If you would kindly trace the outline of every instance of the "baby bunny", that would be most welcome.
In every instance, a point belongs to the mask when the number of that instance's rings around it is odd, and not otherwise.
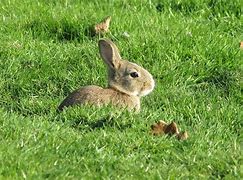
[[[99,106],[104,105],[110,104],[117,107],[127,108],[128,110],[132,110],[139,111],[140,107],[140,97],[148,94],[154,89],[155,83],[152,76],[148,71],[134,63],[122,59],[116,46],[111,40],[106,39],[102,39],[98,42],[100,54],[104,62],[107,66],[108,72],[108,88],[103,88],[95,85],[85,86],[80,89],[76,90],[66,97],[57,110],[62,111],[66,107],[76,105],[80,105],[87,104]]]

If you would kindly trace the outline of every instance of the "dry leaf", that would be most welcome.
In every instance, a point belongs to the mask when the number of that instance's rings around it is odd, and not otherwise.
[[[180,133],[177,135],[177,138],[180,140],[186,140],[188,137],[188,133],[185,131]]]
[[[179,140],[186,140],[188,137],[188,133],[185,131],[180,133],[176,123],[175,122],[171,122],[170,124],[165,123],[164,121],[160,120],[159,122],[152,125],[151,128],[151,133],[154,135],[161,135],[166,134],[171,136],[175,135]]]
[[[240,43],[240,49],[243,49],[243,41],[241,42]]]
[[[179,134],[179,131],[177,126],[175,122],[173,122],[168,125],[167,126],[165,129],[165,134],[174,135],[175,134]]]
[[[111,16],[106,17],[103,21],[102,21],[94,26],[95,33],[97,34],[101,33],[105,33],[109,31],[109,27],[111,19]]]
[[[85,34],[86,36],[95,37],[93,36],[100,34],[98,35],[102,35],[108,32],[109,31],[109,27],[111,19],[111,16],[107,16],[109,17],[104,18],[101,22],[95,25],[92,25],[86,28],[85,30]]]
[[[152,125],[151,127],[152,131],[150,132],[154,135],[158,135],[163,134],[165,133],[165,129],[167,126],[167,124],[163,121],[159,121],[159,122]]]

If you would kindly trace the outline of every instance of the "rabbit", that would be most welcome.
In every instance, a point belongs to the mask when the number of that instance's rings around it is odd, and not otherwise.
[[[66,107],[76,105],[81,105],[86,104],[99,106],[111,104],[112,106],[124,108],[131,110],[140,111],[140,97],[144,96],[150,93],[154,89],[155,85],[154,80],[152,76],[148,71],[136,64],[122,59],[119,52],[117,47],[111,40],[107,39],[100,39],[98,43],[100,55],[104,62],[107,66],[108,72],[108,87],[104,88],[97,86],[93,85],[85,86],[80,89],[76,90],[66,97],[60,105],[59,104],[58,110],[61,111]]]

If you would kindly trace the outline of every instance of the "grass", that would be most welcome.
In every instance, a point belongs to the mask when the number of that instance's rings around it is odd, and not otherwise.
[[[243,31],[242,2],[238,0],[234,1],[196,0],[174,1],[147,1],[143,0],[125,1],[60,1],[3,0],[0,4],[0,145],[0,179],[106,179],[175,179],[179,178],[192,179],[239,179],[243,177],[242,152],[242,52],[239,48],[239,42],[243,40]],[[92,84],[106,86],[106,69],[99,56],[97,45],[99,37],[91,38],[85,35],[85,29],[90,25],[101,20],[108,15],[112,16],[110,32],[107,36],[117,43],[123,57],[142,65],[152,73],[156,82],[156,87],[153,93],[142,99],[142,111],[138,114],[115,110],[108,106],[100,109],[92,107],[81,107],[71,108],[60,114],[56,114],[56,108],[68,93],[82,86]],[[172,137],[154,137],[149,134],[150,125],[161,119],[167,122],[176,121],[181,129],[189,131],[189,139],[182,142]],[[123,36],[124,32],[130,34],[129,38]]]

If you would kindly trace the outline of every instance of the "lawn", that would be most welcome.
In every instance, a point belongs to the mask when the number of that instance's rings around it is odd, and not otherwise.
[[[243,50],[240,50],[239,44],[243,39],[242,0],[227,1],[205,0],[173,0],[169,1],[149,0],[113,0],[96,1],[92,0],[71,1],[65,0],[38,0],[1,0],[0,5],[0,179],[167,179],[239,179],[243,177],[243,160],[242,149],[243,145],[242,116],[242,86]],[[111,18],[110,32],[103,36],[113,40],[119,47],[122,57],[145,67],[153,76],[156,82],[156,86],[153,92],[142,99],[141,109],[140,113],[122,111],[109,106],[100,108],[86,106],[69,108],[60,114],[56,112],[58,105],[72,91],[83,86],[93,84],[105,87],[107,83],[105,66],[100,57],[97,44],[100,36],[90,37],[85,33],[88,27],[100,21],[109,14]],[[168,122],[175,121],[181,129],[188,131],[189,137],[186,141],[178,141],[175,137],[161,136],[151,136],[150,126],[159,120]]]

